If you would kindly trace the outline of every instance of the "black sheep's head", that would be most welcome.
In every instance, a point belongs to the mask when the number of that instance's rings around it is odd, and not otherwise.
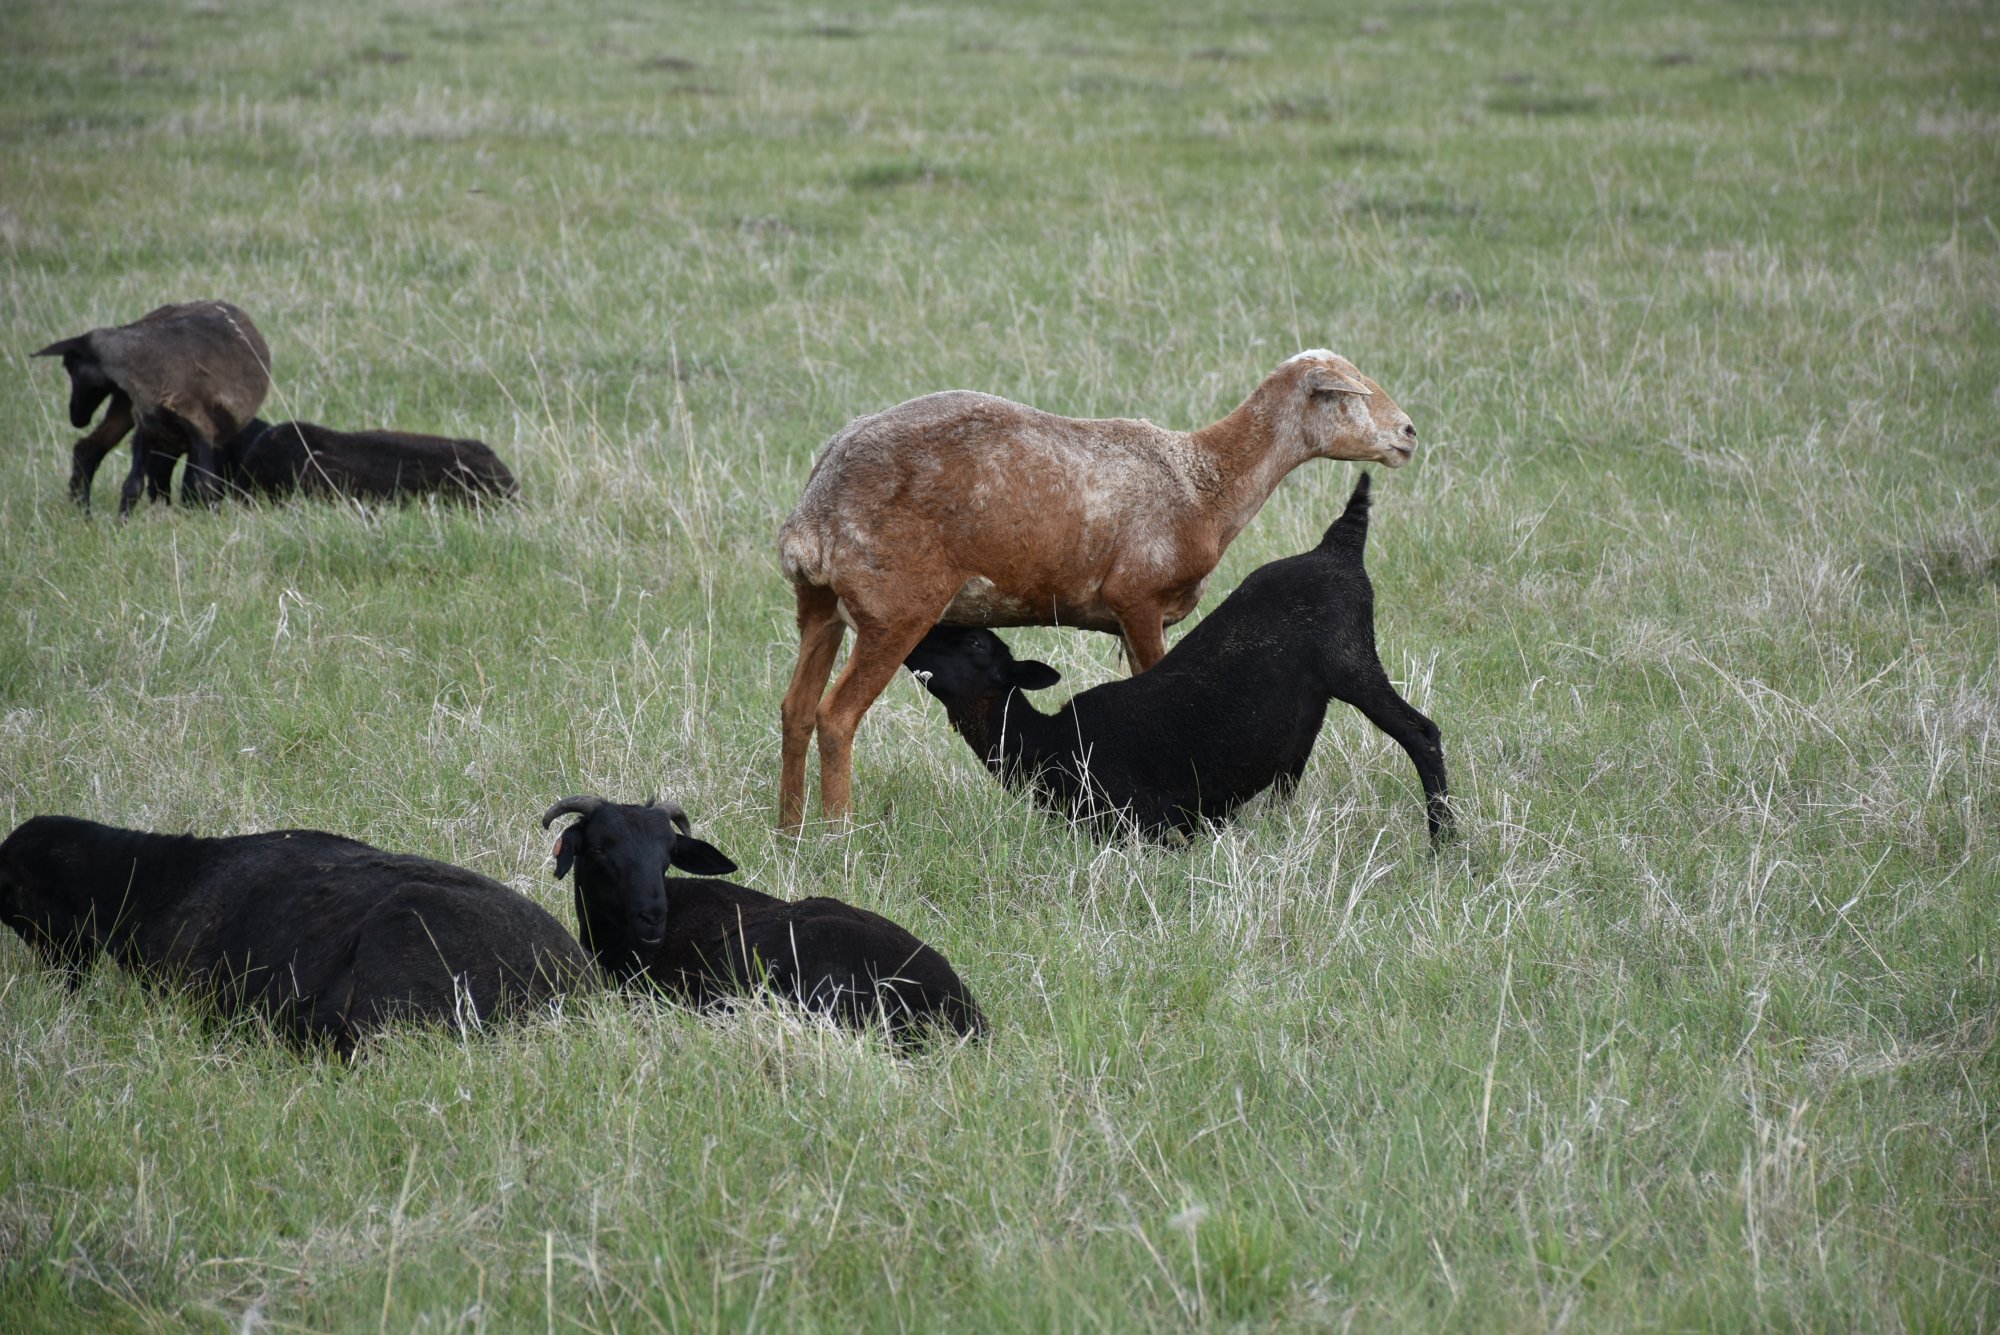
[[[34,356],[59,356],[72,384],[70,415],[73,426],[79,429],[88,427],[98,408],[117,388],[105,370],[91,342],[91,336],[87,334],[59,341],[38,351]]]
[[[999,763],[994,723],[1017,692],[1048,688],[1062,680],[1058,670],[1037,660],[1017,660],[1004,640],[987,628],[938,625],[906,656],[905,665],[928,691],[944,705],[953,726],[989,766]]]
[[[1044,689],[1061,682],[1059,671],[1037,660],[1017,660],[1005,642],[994,632],[985,628],[938,625],[906,656],[905,665],[931,693],[949,708],[967,706],[1005,697],[1010,692]]]
[[[546,829],[561,815],[576,813],[580,818],[560,832],[554,850],[556,878],[573,873],[579,939],[605,969],[621,979],[643,971],[664,938],[668,908],[666,872],[670,866],[703,875],[722,875],[736,871],[736,864],[713,846],[691,835],[689,818],[678,804],[656,800],[643,805],[613,803],[598,796],[575,796],[556,803],[541,818]]]
[[[60,969],[70,986],[80,984],[84,969],[104,948],[93,900],[70,864],[63,817],[30,818],[0,843],[0,920],[22,937],[51,967]]]

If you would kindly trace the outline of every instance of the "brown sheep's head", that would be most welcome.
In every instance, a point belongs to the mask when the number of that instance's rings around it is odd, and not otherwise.
[[[1418,439],[1411,418],[1375,383],[1345,358],[1322,348],[1299,352],[1280,366],[1266,383],[1278,390],[1281,436],[1284,415],[1295,414],[1303,456],[1380,463],[1391,468],[1400,467],[1411,459]]]
[[[98,408],[117,388],[105,371],[91,343],[91,335],[85,334],[62,340],[38,351],[35,356],[59,356],[72,383],[70,414],[72,425],[79,430],[88,427]]]

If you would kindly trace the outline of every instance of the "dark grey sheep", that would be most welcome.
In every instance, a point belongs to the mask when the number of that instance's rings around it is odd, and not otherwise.
[[[1396,693],[1380,664],[1374,635],[1372,586],[1363,565],[1370,481],[1362,475],[1343,514],[1312,551],[1261,566],[1147,672],[1080,692],[1052,716],[1038,712],[1021,692],[1053,686],[1061,677],[1045,663],[1016,660],[1000,636],[981,628],[938,626],[909,655],[905,663],[946,708],[949,720],[983,762],[1011,788],[1027,783],[1045,804],[1106,832],[1128,823],[1150,837],[1185,837],[1273,785],[1288,794],[1302,775],[1332,699],[1354,705],[1409,753],[1426,795],[1430,837],[1440,839],[1450,818],[1439,728]]]
[[[182,486],[182,501],[214,503],[221,491],[220,448],[254,418],[270,388],[270,350],[243,310],[226,301],[203,301],[159,307],[132,324],[96,329],[52,344],[33,355],[60,357],[72,383],[70,418],[77,429],[87,427],[100,405],[111,400],[102,423],[74,445],[69,492],[78,504],[88,509],[92,480],[104,456],[135,428],[132,467],[121,490],[120,515],[128,514],[144,489],[149,499],[166,500],[173,468],[184,454],[189,458]]]
[[[858,1027],[883,1021],[898,1038],[914,1037],[923,1026],[938,1026],[962,1036],[983,1033],[986,1021],[969,991],[943,956],[891,920],[833,898],[813,897],[789,902],[728,881],[666,875],[670,865],[698,873],[727,874],[737,865],[713,846],[691,835],[687,814],[676,803],[618,804],[592,795],[558,801],[543,816],[544,828],[566,813],[581,817],[562,831],[555,848],[557,878],[573,872],[579,938],[606,972],[620,981],[642,975],[675,997],[697,1007],[764,988]]]
[[[0,918],[74,983],[100,953],[143,977],[203,993],[221,1014],[262,1013],[285,1036],[306,1043],[330,1043],[345,1057],[368,1032],[398,1018],[443,1023],[532,1005],[595,982],[595,969],[572,936],[545,910],[504,885],[452,864],[380,850],[349,838],[312,830],[287,830],[224,838],[148,833],[63,816],[37,816],[17,827],[0,846]]]
[[[232,487],[277,498],[296,492],[314,498],[347,497],[368,500],[394,500],[434,493],[444,499],[472,501],[512,497],[519,491],[514,476],[489,446],[475,439],[458,439],[389,430],[345,432],[301,420],[270,425],[258,419],[230,441],[225,452],[225,474]]]

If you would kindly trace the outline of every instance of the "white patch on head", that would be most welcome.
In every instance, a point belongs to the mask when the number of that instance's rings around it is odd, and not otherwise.
[[[1301,351],[1288,358],[1282,365],[1290,365],[1298,362],[1310,360],[1346,360],[1338,354],[1323,348],[1314,348]]]

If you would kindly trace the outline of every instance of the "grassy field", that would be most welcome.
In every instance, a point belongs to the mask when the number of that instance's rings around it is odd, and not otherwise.
[[[840,895],[898,918],[952,957],[996,1023],[991,1042],[914,1059],[768,1006],[717,1019],[614,996],[491,1035],[393,1034],[353,1069],[298,1055],[103,968],[70,995],[8,933],[0,946],[0,1329],[22,1330],[1753,1329],[1996,1330],[2000,1313],[2000,13],[1980,3],[1267,5],[645,6],[8,0],[0,15],[0,569],[0,823],[48,811],[205,834],[312,825],[473,866],[571,916],[533,817],[562,794],[673,795],[763,889]],[[1353,712],[1336,709],[1300,792],[1185,853],[1089,843],[996,788],[913,681],[898,681],[861,729],[853,829],[774,835],[778,705],[796,642],[773,541],[821,442],[850,417],[935,388],[974,386],[1067,413],[1206,423],[1296,348],[1341,349],[1408,408],[1425,440],[1412,467],[1379,478],[1370,554],[1390,675],[1443,727],[1463,836],[1432,857],[1409,762]],[[274,348],[273,416],[482,436],[517,467],[524,497],[500,513],[249,506],[108,516],[126,453],[108,460],[90,517],[67,503],[66,384],[35,347],[170,302],[216,295],[248,308]],[[1353,483],[1349,464],[1296,472],[1228,554],[1210,597],[1315,538]],[[1020,632],[1079,689],[1121,670],[1108,638]]]

